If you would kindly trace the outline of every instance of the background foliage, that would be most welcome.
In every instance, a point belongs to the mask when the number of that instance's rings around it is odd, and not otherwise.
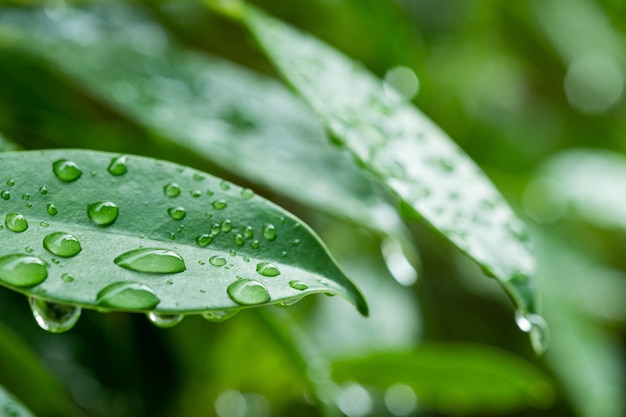
[[[298,215],[317,231],[370,303],[370,319],[361,318],[347,302],[321,296],[309,297],[287,309],[269,308],[245,312],[221,325],[190,316],[171,329],[158,329],[138,314],[84,312],[73,331],[55,336],[38,329],[23,296],[0,287],[0,383],[10,394],[0,393],[0,415],[24,415],[13,394],[37,416],[155,416],[384,415],[623,416],[624,412],[624,252],[625,134],[623,97],[626,5],[620,0],[453,1],[357,0],[292,2],[265,0],[253,2],[269,13],[312,34],[358,61],[410,99],[479,164],[530,228],[538,259],[542,306],[551,329],[551,346],[544,356],[535,356],[525,334],[515,326],[513,306],[494,281],[428,227],[399,218],[392,199],[326,138],[322,124],[306,106],[277,81],[278,75],[243,26],[198,2],[81,3],[70,9],[62,3],[11,2],[0,7],[0,128],[2,149],[84,148],[153,156],[197,168],[250,188]]]

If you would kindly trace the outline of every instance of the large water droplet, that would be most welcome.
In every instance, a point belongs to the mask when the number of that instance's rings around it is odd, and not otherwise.
[[[268,302],[271,298],[267,288],[261,283],[255,280],[247,279],[238,279],[238,280],[230,284],[227,289],[227,293],[232,300],[239,304],[246,305],[254,305]]]
[[[227,262],[227,261],[224,257],[216,255],[209,258],[209,263],[214,266],[219,267],[224,266]]]
[[[18,287],[28,287],[36,285],[42,282],[47,278],[48,268],[44,261],[36,257],[27,255],[16,254],[0,257],[0,280],[8,284]]]
[[[208,311],[202,314],[202,317],[209,321],[218,323],[223,322],[235,316],[240,310],[224,310],[222,311]]]
[[[118,176],[124,175],[127,171],[127,155],[121,155],[111,159],[110,163],[108,166],[107,170],[111,175]]]
[[[310,287],[305,283],[301,281],[293,280],[289,282],[290,287],[297,290],[302,291],[306,290]]]
[[[126,269],[139,272],[158,273],[162,274],[183,272],[186,268],[183,258],[177,253],[167,249],[151,248],[141,248],[126,252],[115,258],[114,262],[119,266]]]
[[[232,230],[232,221],[227,219],[222,222],[222,232],[228,232]]]
[[[42,329],[52,333],[60,333],[68,331],[75,325],[79,318],[81,313],[81,308],[77,306],[65,305],[47,301],[34,297],[30,297],[29,302],[33,315],[37,323]]]
[[[119,209],[115,203],[108,201],[103,202],[96,202],[88,205],[88,216],[93,223],[100,226],[104,226],[112,224],[117,218],[119,213]]]
[[[257,272],[262,275],[268,277],[274,277],[280,275],[280,271],[279,270],[274,264],[267,262],[262,262],[258,264],[257,263],[256,270]]]
[[[75,236],[62,232],[55,232],[46,236],[43,241],[43,245],[46,250],[55,255],[65,258],[76,256],[82,249],[81,244]]]
[[[19,233],[24,232],[28,227],[28,223],[26,219],[23,215],[19,213],[14,212],[12,213],[7,213],[5,219],[5,223],[8,229],[14,232]]]
[[[521,330],[529,334],[534,351],[538,354],[544,353],[547,348],[549,342],[548,329],[547,324],[544,318],[537,314],[523,314],[517,310],[515,317],[516,323]]]
[[[214,208],[217,210],[221,210],[227,207],[227,203],[226,200],[222,199],[217,199],[219,200],[215,200],[212,204],[213,208]]]
[[[209,245],[212,242],[213,238],[211,235],[207,234],[202,234],[196,238],[196,243],[198,246],[205,247]]]
[[[64,182],[72,182],[80,178],[83,172],[82,171],[75,162],[65,159],[54,161],[53,166],[53,171],[56,177],[60,180]]]
[[[263,235],[267,240],[272,241],[276,239],[277,235],[275,226],[272,224],[265,224],[263,228]]]
[[[58,212],[58,211],[55,205],[51,203],[48,203],[46,207],[46,210],[48,214],[53,216],[57,214]]]
[[[179,323],[184,319],[184,315],[180,314],[171,314],[151,312],[146,315],[151,323],[158,327],[165,328],[169,328]]]
[[[171,198],[179,196],[181,192],[180,188],[177,183],[172,182],[164,186],[163,190],[164,190],[165,197],[166,196]]]
[[[156,307],[160,301],[151,288],[143,284],[132,282],[117,282],[106,287],[97,294],[96,301],[99,305],[115,308],[128,309],[150,309]]]
[[[169,216],[173,219],[176,220],[183,220],[186,215],[186,210],[182,207],[169,207],[167,211]]]

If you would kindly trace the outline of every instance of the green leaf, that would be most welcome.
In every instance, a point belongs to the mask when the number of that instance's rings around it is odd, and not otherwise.
[[[382,352],[358,358],[337,361],[333,363],[333,375],[339,381],[355,381],[361,384],[384,390],[398,384],[408,385],[414,391],[420,402],[440,411],[456,415],[460,414],[507,413],[520,408],[531,406],[546,407],[553,401],[554,392],[548,378],[534,366],[504,351],[486,346],[455,344],[432,344],[419,346],[416,350],[404,352]]]
[[[73,312],[54,307],[57,303],[105,310],[146,311],[167,316],[152,316],[154,324],[166,325],[179,314],[204,313],[209,319],[220,320],[228,312],[264,304],[290,303],[312,293],[339,294],[354,303],[362,314],[367,314],[367,307],[360,293],[331,259],[324,246],[309,228],[293,216],[253,192],[198,171],[171,163],[135,156],[109,154],[92,151],[58,150],[4,153],[0,155],[0,187],[9,198],[1,201],[6,226],[0,231],[0,284],[44,301],[32,302],[40,326],[47,316],[58,319],[73,317]]]
[[[0,133],[0,152],[8,151],[12,150],[16,150],[20,147],[8,139]]]
[[[27,409],[13,396],[9,393],[0,385],[0,417],[33,417],[34,415]]]
[[[360,65],[319,41],[249,6],[242,19],[276,67],[288,81],[322,119],[338,144],[346,148],[360,164],[397,196],[410,216],[420,217],[481,265],[487,274],[496,277],[523,314],[536,310],[533,287],[534,261],[525,226],[514,214],[493,185],[474,163],[438,128],[422,114]]]

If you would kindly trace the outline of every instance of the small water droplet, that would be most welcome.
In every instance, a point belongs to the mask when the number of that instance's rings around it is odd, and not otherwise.
[[[529,333],[533,349],[538,354],[543,354],[547,348],[549,342],[548,329],[547,324],[544,318],[537,314],[523,314],[519,311],[516,311],[515,320],[519,328],[524,332]]]
[[[239,279],[231,283],[227,288],[227,292],[230,298],[238,304],[247,305],[254,305],[268,302],[271,298],[267,288],[261,283],[255,280],[247,279]]]
[[[88,216],[93,223],[100,226],[106,226],[112,224],[117,219],[119,212],[119,208],[115,203],[108,201],[102,202],[96,202],[88,205],[87,210]]]
[[[172,314],[151,312],[146,315],[151,323],[158,327],[165,328],[169,328],[179,323],[184,319],[184,315],[180,314]]]
[[[48,203],[46,207],[46,210],[48,214],[53,216],[57,214],[58,212],[58,211],[55,205],[51,203]]]
[[[11,187],[15,185],[15,180],[11,179],[7,181],[7,185]]]
[[[199,190],[193,190],[191,193],[192,197],[194,198],[198,198],[202,196],[202,192]]]
[[[245,241],[242,235],[240,234],[236,234],[234,237],[234,241],[236,245],[241,246],[243,246],[245,243]]]
[[[76,323],[80,317],[81,311],[81,307],[55,303],[33,297],[29,297],[29,302],[33,315],[37,323],[42,329],[52,333],[62,333],[71,329]]]
[[[236,256],[237,254],[236,250],[232,249],[230,251],[230,255],[232,256]]]
[[[222,199],[217,199],[219,200],[215,200],[212,204],[213,208],[217,210],[221,210],[227,207],[227,203],[226,200]]]
[[[298,297],[296,298],[292,298],[281,302],[275,305],[278,307],[288,307],[293,305],[302,300],[302,297]]]
[[[177,253],[167,249],[151,248],[141,248],[126,252],[115,258],[114,262],[119,266],[126,269],[138,272],[156,273],[160,274],[175,273],[183,272],[186,268],[183,258]]]
[[[170,240],[175,240],[176,238],[176,237],[175,233],[171,232],[170,232],[168,236],[169,236]]]
[[[46,186],[44,185],[39,188],[39,193],[42,195],[46,195],[48,194],[48,190]]]
[[[59,260],[55,258],[53,258],[52,260],[51,258],[51,262],[57,265],[61,264],[60,263],[60,260]]]
[[[176,183],[172,182],[164,186],[163,190],[165,195],[166,196],[172,198],[179,196],[181,192],[179,185]]]
[[[228,232],[232,230],[232,221],[227,219],[222,222],[221,230],[224,232]]]
[[[222,311],[209,311],[202,313],[202,317],[208,321],[218,323],[223,322],[235,316],[240,310],[224,310]]]
[[[246,256],[247,257],[243,257],[244,262],[250,262],[250,258]]]
[[[214,266],[219,267],[220,267],[224,266],[227,262],[227,261],[224,257],[216,255],[209,258],[209,263]]]
[[[220,186],[223,189],[221,190],[225,190],[225,191],[230,189],[230,185],[229,183],[225,181],[221,181]]]
[[[61,278],[64,282],[69,283],[74,281],[74,277],[72,275],[65,273],[66,274],[62,274]]]
[[[171,207],[167,209],[168,214],[172,219],[177,220],[181,220],[185,218],[186,214],[186,210],[182,207],[178,206],[180,207]]]
[[[30,198],[30,194],[28,193],[24,193],[22,196],[22,200],[29,200]]]
[[[53,166],[53,171],[56,177],[60,180],[64,182],[72,182],[80,178],[83,172],[82,171],[75,162],[65,159],[54,161]]]
[[[288,253],[286,251],[282,251],[281,253],[281,257],[283,258],[287,258],[288,257]]]
[[[197,181],[201,181],[205,179],[201,174],[196,173],[193,175],[193,179]]]
[[[10,191],[6,190],[5,190],[0,193],[0,197],[5,200],[9,200],[10,198]]]
[[[12,254],[0,258],[0,280],[10,285],[18,287],[28,287],[36,285],[42,282],[47,278],[48,268],[44,261],[34,256],[18,254]]]
[[[291,288],[301,291],[307,290],[310,287],[305,283],[301,281],[293,280],[288,282]]]
[[[260,246],[260,244],[258,240],[255,240],[251,242],[250,246],[254,249],[258,249]]]
[[[253,238],[253,229],[251,226],[247,226],[244,230],[244,235],[246,239],[250,239]]]
[[[242,198],[247,199],[251,199],[254,195],[255,194],[254,191],[248,188],[245,188],[241,190],[241,194]]]
[[[32,208],[33,205],[32,202],[27,202],[26,207],[28,208]]]
[[[115,176],[119,176],[123,175],[127,173],[127,155],[121,155],[116,157],[112,158],[107,168],[107,170],[111,175]]]
[[[34,248],[30,246],[26,246],[25,249],[26,252],[28,253],[32,253],[34,250]]]
[[[41,223],[40,221],[40,226],[43,227],[49,227],[49,223],[48,222],[42,221]]]
[[[79,241],[75,236],[62,232],[55,232],[46,236],[43,240],[43,245],[46,250],[55,255],[65,258],[76,256],[82,249]]]
[[[267,240],[272,241],[276,239],[277,235],[275,226],[272,224],[265,224],[263,228],[263,235]]]
[[[279,270],[274,264],[267,262],[262,262],[258,264],[257,263],[256,270],[257,272],[262,275],[268,277],[274,277],[280,275],[280,271]]]
[[[213,196],[214,194],[214,192],[210,190],[207,190],[207,196]]]
[[[298,246],[299,246],[301,242],[299,239],[295,239],[292,241],[292,245],[297,247]]]
[[[211,235],[207,234],[202,234],[196,238],[196,243],[198,246],[205,247],[209,245],[212,242],[213,238]]]
[[[19,213],[13,212],[7,214],[5,218],[5,224],[8,229],[14,232],[19,233],[23,232],[28,229],[28,223],[25,217]]]
[[[106,287],[99,292],[96,297],[96,302],[100,305],[115,308],[139,310],[146,309],[150,309],[155,307],[159,304],[160,300],[151,288],[146,285],[134,282],[117,282]]]

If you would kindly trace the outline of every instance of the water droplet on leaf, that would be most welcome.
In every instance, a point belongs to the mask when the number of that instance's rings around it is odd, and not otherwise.
[[[517,310],[515,317],[516,323],[521,330],[529,334],[534,351],[538,354],[542,354],[547,348],[549,342],[548,329],[547,324],[544,318],[537,314],[523,314]]]
[[[117,282],[106,287],[97,294],[96,301],[99,305],[108,307],[126,309],[150,309],[156,307],[160,301],[151,288],[143,284],[132,282]]]
[[[117,218],[119,213],[119,209],[115,203],[108,201],[103,202],[96,202],[88,205],[88,216],[93,223],[100,226],[106,226],[112,224]]]
[[[223,232],[228,232],[232,230],[232,221],[227,219],[222,222],[222,224],[221,228]]]
[[[256,270],[257,272],[262,275],[268,277],[274,277],[280,275],[280,271],[279,270],[274,264],[266,262],[262,262],[258,264],[257,263]]]
[[[243,236],[240,234],[236,234],[234,237],[234,241],[236,245],[241,246],[243,246],[245,243]]]
[[[267,240],[272,241],[276,239],[277,235],[275,226],[272,224],[265,224],[263,228],[263,235]]]
[[[172,182],[164,186],[164,192],[165,196],[172,198],[179,196],[181,192],[180,188],[177,183]]]
[[[197,181],[201,181],[204,180],[204,176],[200,175],[202,174],[195,173],[193,176],[193,179]]]
[[[46,186],[45,185],[39,188],[39,192],[41,195],[45,195],[48,194],[48,190]]]
[[[253,229],[251,226],[247,226],[244,231],[244,235],[246,239],[250,239],[252,238],[254,233],[253,234]]]
[[[81,308],[77,306],[65,305],[47,301],[34,297],[30,297],[29,302],[33,315],[37,323],[42,329],[52,333],[60,333],[68,331],[75,325],[79,318],[81,313]]]
[[[0,193],[0,197],[5,200],[9,200],[10,198],[10,191],[6,190],[5,190]]]
[[[42,282],[47,278],[48,268],[44,261],[36,257],[27,255],[16,254],[0,257],[0,280],[10,285],[18,287],[28,287],[36,285]]]
[[[215,200],[212,204],[213,208],[217,210],[221,210],[227,207],[227,203],[226,200],[222,199],[217,199],[219,200]]]
[[[177,253],[167,249],[151,248],[141,248],[126,252],[115,258],[114,262],[119,266],[126,269],[138,272],[158,273],[161,274],[183,272],[186,268],[183,258]]]
[[[116,157],[112,158],[107,168],[107,170],[111,175],[115,176],[119,176],[123,175],[127,173],[127,155],[121,155]]]
[[[26,219],[23,215],[19,213],[14,212],[12,213],[8,213],[5,218],[5,223],[8,229],[14,232],[19,233],[24,232],[28,227],[28,223]]]
[[[177,220],[183,220],[186,215],[186,210],[182,207],[172,207],[167,210],[168,214],[172,219]]]
[[[230,189],[230,184],[225,181],[221,181],[220,186],[222,189],[226,191]]]
[[[222,311],[208,311],[202,314],[202,317],[209,321],[218,323],[223,322],[235,316],[240,310],[224,310]]]
[[[64,282],[69,283],[74,281],[74,277],[71,275],[66,273],[62,275],[61,278]]]
[[[205,247],[209,245],[212,241],[213,237],[211,235],[207,234],[202,234],[196,238],[196,243],[198,246]]]
[[[7,181],[7,185],[11,187],[15,185],[15,180],[11,179]]]
[[[46,210],[48,214],[53,216],[57,214],[58,212],[58,211],[55,205],[51,203],[48,203],[46,207]]]
[[[261,283],[255,280],[247,279],[239,279],[229,285],[227,289],[227,293],[232,300],[239,304],[246,305],[254,305],[268,302],[271,298],[267,288]]]
[[[43,241],[43,245],[46,250],[55,255],[65,258],[76,256],[82,249],[81,244],[75,236],[62,232],[55,232],[46,236]]]
[[[42,221],[41,223],[40,221],[40,226],[43,227],[49,227],[49,223],[48,222]]]
[[[251,242],[251,247],[254,249],[258,249],[260,246],[260,244],[258,240],[255,240]]]
[[[306,290],[310,287],[305,283],[301,281],[293,280],[289,282],[290,287],[297,290],[302,291]]]
[[[227,261],[224,257],[216,255],[217,256],[213,256],[209,259],[209,263],[214,266],[219,267],[224,266],[227,262]]]
[[[179,323],[184,319],[184,315],[180,314],[171,314],[151,312],[146,315],[151,323],[158,327],[165,328],[169,328]]]
[[[53,171],[56,177],[60,180],[64,182],[72,182],[80,178],[82,171],[75,162],[64,159],[54,161],[53,166]]]
[[[245,188],[241,190],[241,194],[242,198],[247,199],[251,199],[254,195],[254,191],[248,188]]]

